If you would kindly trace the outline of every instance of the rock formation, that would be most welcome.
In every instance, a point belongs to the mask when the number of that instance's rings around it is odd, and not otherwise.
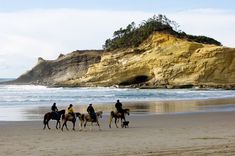
[[[31,70],[19,77],[14,83],[27,83],[62,86],[117,86],[151,88],[173,88],[196,87],[205,87],[226,88],[231,89],[235,87],[235,49],[226,47],[192,42],[182,39],[180,39],[166,33],[162,33],[156,32],[136,48],[118,49],[114,51],[98,51],[94,50],[82,51],[76,51],[66,55],[61,55],[55,60],[46,61],[40,58],[36,66]]]

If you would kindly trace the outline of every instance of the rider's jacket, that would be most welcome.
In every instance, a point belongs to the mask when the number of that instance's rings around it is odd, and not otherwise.
[[[74,113],[73,107],[68,108],[70,107],[67,108],[67,113],[72,114]]]

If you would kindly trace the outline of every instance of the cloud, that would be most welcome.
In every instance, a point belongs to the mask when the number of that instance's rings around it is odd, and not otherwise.
[[[9,77],[8,75],[16,77],[28,70],[36,63],[38,57],[42,57],[46,59],[54,59],[61,53],[67,53],[79,49],[101,49],[105,39],[111,37],[114,30],[127,25],[131,21],[137,21],[140,19],[144,19],[150,16],[148,13],[138,12],[119,12],[101,11],[85,10],[63,9],[57,9],[53,10],[32,10],[0,13],[0,18],[1,22],[0,29],[0,53],[5,60],[5,64],[7,64],[8,69],[2,70],[0,72],[0,77]]]
[[[16,77],[28,70],[34,65],[36,64],[38,57],[42,57],[45,59],[54,59],[61,53],[67,53],[79,49],[101,49],[106,39],[112,37],[113,31],[125,26],[134,20],[137,23],[159,13],[130,11],[111,11],[89,10],[65,9],[54,9],[52,10],[31,10],[12,12],[8,12],[0,13],[0,19],[1,23],[0,28],[0,56],[2,61],[0,61],[2,67],[0,73],[0,77]],[[235,47],[234,38],[235,31],[232,27],[235,23],[235,13],[221,10],[205,9],[200,9],[196,10],[192,10],[168,13],[166,15],[170,18],[176,21],[181,25],[181,29],[188,33],[198,35],[206,35],[214,38],[220,41],[225,45]]]
[[[197,35],[203,35],[211,37],[221,42],[224,46],[235,47],[235,36],[232,34],[235,34],[235,27],[234,29],[235,21],[235,11],[220,10],[208,8],[209,9],[199,9],[183,11],[172,14],[169,14],[169,17],[173,19],[178,22],[181,26],[180,28],[187,33]]]

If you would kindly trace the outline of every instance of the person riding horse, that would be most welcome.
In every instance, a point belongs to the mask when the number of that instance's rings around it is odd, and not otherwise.
[[[71,103],[67,109],[67,113],[73,116],[74,120],[75,118],[76,120],[74,110],[73,108],[73,105]]]
[[[96,114],[94,109],[92,105],[93,104],[89,104],[89,107],[88,105],[87,111],[91,118],[95,123],[96,120]]]
[[[122,104],[118,99],[117,102],[115,105],[117,112],[118,113],[124,114],[123,113],[123,111]]]
[[[56,105],[56,103],[53,103],[52,107],[51,108],[53,118],[57,118],[59,114],[58,113],[58,109]]]

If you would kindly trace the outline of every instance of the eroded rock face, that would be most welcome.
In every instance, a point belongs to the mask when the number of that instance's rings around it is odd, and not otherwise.
[[[38,64],[30,71],[18,78],[16,82],[39,82],[43,84],[53,84],[65,86],[119,86],[142,87],[154,88],[157,87],[171,88],[194,87],[192,86],[204,87],[235,88],[235,49],[212,45],[207,45],[194,42],[190,42],[185,40],[179,39],[167,34],[155,33],[137,48],[121,49],[115,51],[109,52],[96,51],[76,52],[60,57],[56,60],[52,61],[42,61]]]
[[[77,51],[66,55],[61,55],[61,53],[57,60],[48,60],[46,61],[41,58],[38,59],[38,62],[36,66],[31,70],[27,72],[18,78],[15,82],[18,83],[31,83],[35,84],[52,85],[65,81],[69,81],[70,80],[79,78],[86,74],[87,71],[89,67],[89,65],[100,62],[102,53],[104,52],[100,51]]]

